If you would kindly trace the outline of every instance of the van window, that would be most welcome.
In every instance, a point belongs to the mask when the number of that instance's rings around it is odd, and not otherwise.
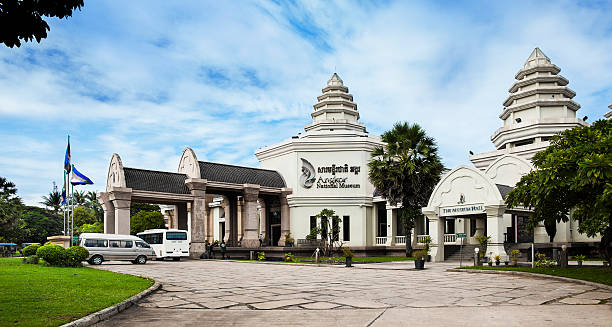
[[[167,232],[166,235],[166,239],[169,240],[187,240],[187,234],[184,232]]]
[[[137,241],[135,242],[136,246],[136,247],[141,248],[149,248],[151,247],[147,244],[143,242]]]
[[[84,246],[87,247],[107,247],[107,240],[90,239],[86,239],[85,242]]]
[[[109,246],[113,248],[132,248],[132,241],[126,241],[112,240],[110,241],[109,242]]]

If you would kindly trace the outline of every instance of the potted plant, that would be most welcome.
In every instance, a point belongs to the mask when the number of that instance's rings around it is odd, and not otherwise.
[[[292,253],[286,253],[284,254],[285,260],[286,262],[290,262],[294,261],[293,258],[293,257]]]
[[[492,266],[493,262],[492,260],[493,260],[492,256],[490,256],[486,259],[488,259],[487,264],[488,262],[488,266]]]
[[[583,262],[585,259],[586,258],[585,255],[576,255],[575,258],[577,262],[579,267],[581,267]]]
[[[288,232],[285,236],[285,246],[289,247],[293,247],[295,241],[293,237],[291,237],[291,232]]]
[[[520,251],[516,249],[514,250],[512,250],[511,255],[512,261],[512,265],[517,267],[518,259],[520,256]]]
[[[497,267],[498,266],[500,265],[501,257],[499,254],[496,254],[494,257],[494,259]]]
[[[345,266],[348,267],[352,267],[352,259],[354,255],[350,248],[348,247],[342,247],[343,254],[345,258]]]
[[[424,269],[424,265],[427,254],[428,253],[423,250],[419,250],[421,251],[415,251],[414,250],[413,255],[415,258],[415,269],[420,270]]]
[[[418,242],[424,244],[423,248],[423,252],[424,250],[426,254],[426,259],[429,263],[430,259],[429,251],[430,247],[430,243],[432,242],[432,240],[430,236],[425,236]]]
[[[482,259],[483,262],[488,261],[486,262],[490,261],[490,256],[488,259],[485,254],[486,254],[487,246],[490,239],[490,236],[482,235],[481,235],[473,237],[478,241],[480,250],[479,254]]]

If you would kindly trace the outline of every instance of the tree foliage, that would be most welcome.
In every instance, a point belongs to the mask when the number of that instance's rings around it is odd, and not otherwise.
[[[62,233],[63,225],[63,218],[54,212],[46,209],[32,206],[25,206],[18,225],[15,240],[18,243],[39,243],[44,244],[47,240],[47,236],[59,235]]]
[[[426,206],[433,189],[438,182],[443,169],[434,139],[426,135],[425,131],[417,124],[410,124],[406,122],[399,122],[394,125],[392,130],[385,132],[381,137],[387,146],[377,148],[371,153],[372,159],[369,163],[369,179],[381,195],[389,201],[391,205],[400,205],[399,216],[405,225],[406,237],[406,255],[410,256],[412,250],[410,242],[411,231],[414,226],[414,219],[422,216],[421,208]]]
[[[61,193],[58,191],[52,191],[46,196],[42,196],[43,201],[40,202],[41,205],[42,203],[45,207],[50,208],[56,213],[58,213],[61,207],[62,197]]]
[[[131,216],[133,216],[137,214],[142,211],[149,212],[161,212],[159,205],[153,204],[134,202],[131,203],[130,212]]]
[[[0,240],[7,240],[11,237],[13,237],[16,230],[23,207],[23,204],[21,200],[17,195],[17,190],[14,183],[10,182],[5,177],[0,177]]]
[[[14,46],[20,47],[22,40],[28,42],[36,39],[40,44],[40,40],[47,37],[47,33],[50,29],[43,17],[56,17],[62,19],[72,16],[73,9],[80,9],[84,5],[83,0],[2,0],[0,3],[0,42],[11,48]]]
[[[93,211],[93,210],[90,209],[82,206],[77,206],[79,207],[74,207],[73,217],[74,219],[74,227],[76,228],[81,226],[85,224],[93,224],[99,221],[96,217]]]
[[[323,242],[323,247],[322,251],[324,256],[332,256],[342,247],[343,243],[339,239],[341,219],[336,214],[334,210],[325,208],[315,216],[318,222],[317,227],[313,228],[307,238],[308,239],[316,239],[317,235],[321,235],[321,239]]]
[[[160,212],[152,211],[140,211],[135,215],[131,217],[130,226],[130,234],[135,235],[149,229],[164,229],[165,225],[164,216]]]
[[[590,237],[601,235],[600,252],[610,261],[609,245],[612,240],[612,120],[600,120],[594,122],[592,126],[582,126],[564,131],[551,139],[551,145],[545,150],[535,155],[532,160],[537,169],[522,177],[505,201],[509,207],[522,206],[532,208],[534,212],[530,219],[531,228],[542,222],[546,225],[567,220],[571,211],[573,219],[579,220],[579,231]]]

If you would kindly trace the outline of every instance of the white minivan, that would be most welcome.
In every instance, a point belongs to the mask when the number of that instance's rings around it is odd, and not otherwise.
[[[82,233],[79,237],[79,245],[85,248],[89,251],[89,257],[87,261],[93,265],[100,265],[103,261],[114,260],[126,260],[136,264],[145,264],[149,258],[155,257],[152,247],[139,237],[131,235],[108,234],[96,233]]]
[[[189,257],[189,236],[187,231],[175,229],[152,229],[136,234],[141,238],[147,242],[153,249],[157,259],[162,260],[165,258],[171,258],[176,261],[178,261],[183,257]]]

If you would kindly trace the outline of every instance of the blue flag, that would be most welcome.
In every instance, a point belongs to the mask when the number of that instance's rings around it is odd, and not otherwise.
[[[71,171],[71,160],[70,149],[70,145],[69,136],[68,138],[68,143],[65,155],[64,166],[64,170],[68,173],[72,172]]]
[[[64,205],[66,202],[67,197],[66,196],[66,176],[64,176],[64,184],[62,190],[62,200],[61,205]]]
[[[72,177],[70,181],[71,185],[82,185],[93,184],[93,182],[87,177],[81,173],[72,165]]]

